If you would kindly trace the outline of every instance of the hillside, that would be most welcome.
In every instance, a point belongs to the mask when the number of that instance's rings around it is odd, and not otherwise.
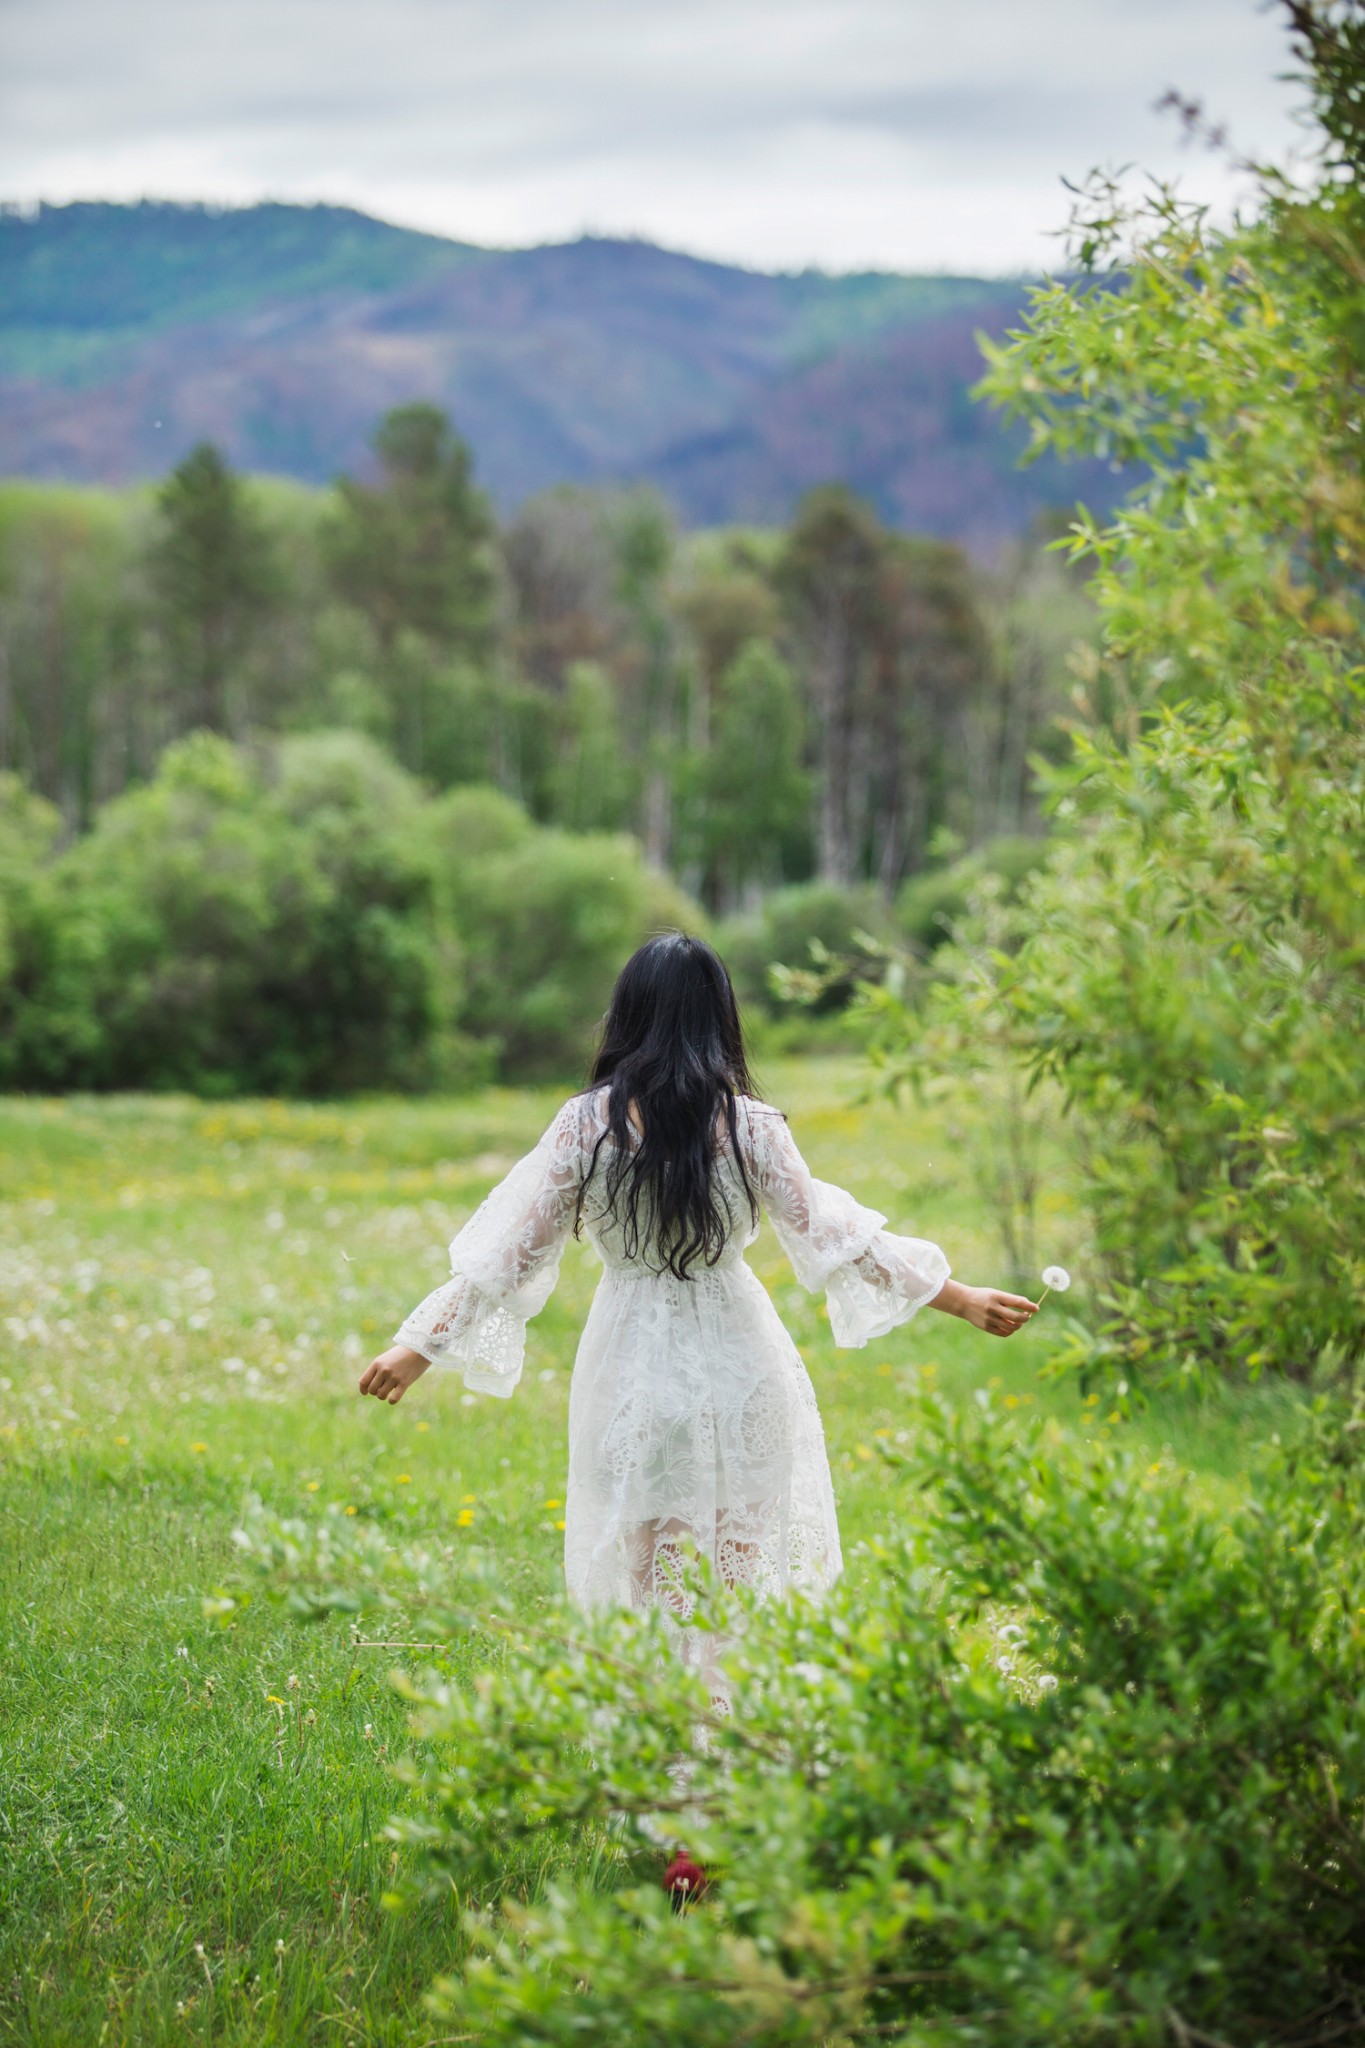
[[[162,473],[200,437],[214,438],[239,466],[317,482],[364,463],[366,436],[385,407],[420,395],[444,403],[474,449],[479,474],[504,512],[552,483],[654,479],[692,522],[784,519],[808,486],[838,476],[865,493],[888,520],[990,549],[1047,506],[1113,498],[1117,481],[1102,470],[1015,469],[1016,439],[966,396],[981,367],[975,331],[1002,332],[1019,314],[1022,282],[941,277],[764,275],[669,252],[642,242],[592,239],[525,250],[485,250],[388,225],[344,208],[267,205],[230,211],[150,203],[134,206],[85,204],[0,214],[0,473],[112,484]]]

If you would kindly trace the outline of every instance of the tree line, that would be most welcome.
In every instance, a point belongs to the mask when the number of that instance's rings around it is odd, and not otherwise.
[[[627,832],[712,913],[730,913],[787,884],[869,885],[885,897],[950,851],[1038,829],[1028,759],[1057,744],[1052,727],[1071,685],[1067,652],[1091,627],[1084,582],[1035,536],[988,570],[948,544],[885,530],[868,507],[837,485],[810,494],[787,532],[680,533],[665,502],[651,491],[552,490],[500,526],[474,478],[470,452],[436,406],[400,406],[378,424],[370,471],[321,494],[235,474],[213,445],[197,446],[158,487],[115,495],[12,484],[0,490],[0,768],[58,807],[64,839],[90,832],[102,804],[151,779],[166,747],[198,730],[242,744],[342,726],[367,735],[432,792],[488,783],[518,801],[536,824],[573,832]]]

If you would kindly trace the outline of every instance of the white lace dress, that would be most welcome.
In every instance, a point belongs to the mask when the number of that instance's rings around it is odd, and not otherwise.
[[[820,1589],[836,1577],[842,1562],[829,1466],[814,1389],[796,1347],[742,1253],[757,1233],[727,1141],[717,1169],[735,1227],[717,1265],[692,1267],[685,1281],[655,1270],[647,1243],[629,1260],[605,1200],[606,1138],[583,1205],[583,1225],[605,1268],[582,1334],[570,1388],[564,1564],[569,1592],[584,1603],[677,1604],[676,1576],[683,1538],[705,1553],[723,1580],[775,1592],[789,1585]],[[606,1087],[566,1101],[536,1147],[494,1189],[450,1244],[452,1278],[428,1295],[404,1321],[393,1339],[441,1366],[460,1368],[470,1389],[510,1397],[522,1372],[526,1322],[544,1306],[554,1286],[582,1187],[606,1121]],[[811,1175],[780,1112],[741,1097],[737,1124],[749,1180],[803,1286],[826,1293],[835,1344],[856,1348],[904,1323],[939,1292],[951,1269],[936,1244],[886,1232],[884,1216]]]

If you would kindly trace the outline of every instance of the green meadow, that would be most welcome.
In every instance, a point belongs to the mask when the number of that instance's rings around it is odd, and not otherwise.
[[[344,1619],[308,1625],[258,1598],[215,1620],[203,1605],[233,1583],[233,1529],[253,1492],[280,1514],[305,1517],[332,1503],[392,1535],[491,1551],[531,1612],[559,1583],[568,1378],[596,1267],[587,1246],[570,1245],[557,1295],[531,1328],[526,1377],[511,1403],[467,1395],[457,1377],[433,1370],[395,1409],[357,1397],[356,1377],[414,1302],[446,1275],[451,1232],[549,1120],[562,1091],[493,1089],[471,1097],[302,1105],[263,1100],[210,1105],[185,1096],[12,1097],[0,1104],[0,1575],[0,2041],[29,2044],[410,2043],[453,2039],[422,2006],[424,1987],[459,1960],[458,1899],[386,1905],[405,1868],[383,1825],[408,1797],[387,1767],[408,1745],[405,1709],[388,1680],[408,1652],[359,1640]],[[799,1291],[766,1227],[751,1255],[808,1361],[824,1412],[849,1573],[860,1572],[859,1542],[896,1522],[902,1477],[875,1455],[875,1440],[902,1432],[906,1394],[928,1381],[963,1402],[988,1385],[1011,1414],[1047,1413],[1058,1432],[1126,1434],[1216,1504],[1234,1498],[1248,1451],[1289,1397],[1269,1390],[1197,1406],[1168,1399],[1125,1422],[1071,1385],[1041,1378],[1061,1303],[1006,1345],[932,1312],[860,1353],[833,1349],[823,1304]],[[964,1161],[963,1128],[981,1113],[971,1097],[913,1111],[856,1099],[867,1071],[851,1059],[774,1060],[763,1077],[817,1174],[850,1187],[902,1229],[940,1240],[960,1278],[1009,1283]],[[1077,1261],[1082,1231],[1060,1155],[1047,1176],[1039,1235],[1046,1260]],[[507,1887],[533,1891],[544,1867],[509,1865]]]

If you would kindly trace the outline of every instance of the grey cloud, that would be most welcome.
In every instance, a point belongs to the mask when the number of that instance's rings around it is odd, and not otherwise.
[[[803,220],[821,260],[913,260],[928,209],[948,198],[960,211],[964,262],[999,266],[1008,232],[1021,262],[1037,261],[1037,235],[1057,219],[1058,176],[1116,156],[1190,171],[1213,192],[1219,168],[1180,154],[1174,129],[1152,116],[1152,100],[1170,83],[1201,95],[1249,149],[1280,149],[1288,137],[1283,30],[1254,0],[960,0],[949,10],[931,0],[609,0],[157,0],[8,0],[0,9],[0,188],[22,196],[336,196],[462,233],[471,218],[496,235],[532,240],[584,226],[628,227],[762,262],[792,261]]]

